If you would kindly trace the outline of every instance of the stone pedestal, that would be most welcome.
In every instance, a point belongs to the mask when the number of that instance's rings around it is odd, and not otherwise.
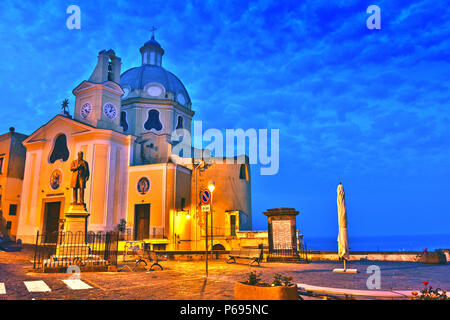
[[[70,231],[73,234],[77,234],[75,233],[82,231],[86,236],[87,230],[87,220],[90,214],[87,212],[85,204],[73,204],[65,214],[64,232]]]
[[[87,212],[85,204],[72,204],[69,209],[65,214],[64,233],[61,243],[57,246],[56,255],[57,257],[61,257],[69,256],[73,257],[82,256],[87,256],[89,253],[89,245],[86,244],[87,228],[87,220],[90,214]]]

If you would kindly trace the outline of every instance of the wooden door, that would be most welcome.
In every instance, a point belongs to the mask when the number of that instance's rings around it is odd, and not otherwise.
[[[150,220],[150,204],[137,204],[139,205],[135,205],[135,240],[140,240],[147,239],[149,238]]]
[[[58,233],[60,214],[61,202],[46,202],[44,212],[45,216],[44,227],[44,231],[46,235],[45,238],[45,242],[50,243],[56,243],[58,235]]]

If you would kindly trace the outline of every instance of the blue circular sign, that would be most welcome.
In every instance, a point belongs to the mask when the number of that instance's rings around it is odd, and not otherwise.
[[[211,197],[211,193],[208,189],[204,189],[201,193],[201,202],[205,205],[210,203]]]

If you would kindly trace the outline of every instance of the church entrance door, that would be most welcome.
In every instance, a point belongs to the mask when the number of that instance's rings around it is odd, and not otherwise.
[[[44,221],[45,243],[56,243],[58,237],[58,233],[60,214],[61,202],[46,202],[44,212]]]
[[[149,238],[150,220],[150,204],[139,204],[135,205],[135,240],[140,240],[147,239]]]

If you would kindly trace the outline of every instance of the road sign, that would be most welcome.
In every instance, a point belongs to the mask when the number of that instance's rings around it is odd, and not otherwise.
[[[201,211],[204,212],[209,212],[210,210],[210,206],[209,204],[207,205],[202,205],[201,207]]]
[[[200,196],[202,204],[205,205],[209,204],[211,199],[211,193],[208,189],[204,189],[201,193],[201,196]]]

